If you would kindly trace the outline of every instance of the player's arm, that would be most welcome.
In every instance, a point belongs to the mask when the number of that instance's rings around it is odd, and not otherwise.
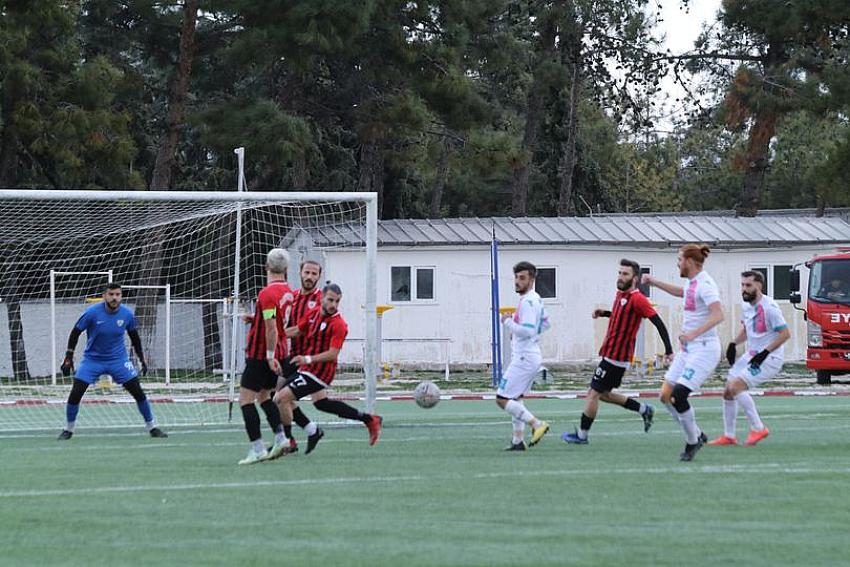
[[[611,310],[595,309],[592,314],[592,318],[596,319],[597,318],[601,317],[610,318],[612,314]]]
[[[82,331],[75,326],[74,326],[70,333],[64,358],[60,368],[62,372],[63,376],[69,376],[74,370],[73,357],[75,349]]]
[[[265,334],[266,348],[266,360],[270,369],[277,373],[280,373],[280,367],[279,363],[275,357],[275,353],[277,342],[276,308],[273,307],[262,310],[262,315]]]
[[[681,341],[687,343],[711,329],[722,322],[725,317],[723,312],[721,303],[718,300],[709,305],[709,315],[705,323],[699,327],[691,331],[680,336]]]
[[[292,363],[297,365],[332,362],[336,361],[341,349],[334,347],[330,347],[329,349],[321,353],[313,355],[297,355],[292,358]]]
[[[662,281],[649,274],[644,274],[641,278],[641,283],[658,288],[676,297],[684,297],[684,288],[680,286],[667,282]]]
[[[296,326],[287,327],[284,332],[285,332],[286,337],[291,338],[295,338],[301,336],[302,333],[300,327]]]
[[[668,331],[661,317],[656,313],[648,319],[656,328],[665,347],[665,355],[669,356],[673,354],[673,350]]]
[[[142,344],[138,330],[134,328],[134,329],[128,331],[128,335],[130,339],[132,347],[141,365],[141,375],[147,375],[148,370],[145,358],[144,359]]]
[[[740,330],[736,337],[728,344],[726,352],[726,358],[730,366],[734,364],[737,354],[736,348],[738,344],[743,344],[746,339],[746,330],[743,322],[742,322]]]
[[[763,361],[773,352],[783,344],[790,338],[790,331],[785,322],[780,315],[779,319],[779,323],[772,328],[778,333],[776,338],[761,351],[752,357],[749,365],[758,368]]]

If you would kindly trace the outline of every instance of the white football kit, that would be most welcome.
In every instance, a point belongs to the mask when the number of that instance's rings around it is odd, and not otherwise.
[[[747,351],[735,363],[730,369],[728,374],[730,378],[739,378],[745,381],[750,388],[755,388],[774,377],[781,370],[784,360],[784,344],[780,346],[767,357],[758,368],[752,368],[749,364],[753,356],[765,349],[778,336],[779,332],[787,328],[787,324],[778,305],[771,297],[764,295],[756,305],[752,305],[748,302],[743,302],[741,322],[745,329],[747,340]]]
[[[542,356],[539,344],[539,335],[550,326],[545,313],[542,300],[536,292],[532,290],[520,297],[519,303],[513,317],[507,320],[505,324],[511,332],[511,361],[500,380],[497,395],[504,398],[517,399],[530,390],[535,376],[540,367],[542,360]]]
[[[674,360],[664,376],[666,381],[675,384],[681,384],[693,391],[698,390],[714,371],[720,360],[721,350],[716,325],[683,346],[681,350],[675,354]],[[709,306],[721,300],[717,284],[707,272],[701,271],[695,278],[689,279],[683,295],[683,333],[696,329],[705,323],[709,316]]]

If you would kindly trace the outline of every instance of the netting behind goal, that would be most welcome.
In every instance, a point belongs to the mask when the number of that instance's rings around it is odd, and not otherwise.
[[[324,251],[331,247],[353,247],[364,254],[364,282],[375,252],[367,253],[367,220],[370,194],[317,194],[195,193],[125,193],[0,191],[0,430],[23,430],[60,427],[64,419],[64,403],[73,380],[59,371],[70,330],[85,309],[100,300],[108,281],[121,283],[125,304],[135,312],[149,370],[142,381],[160,425],[226,423],[228,408],[243,369],[247,327],[238,314],[252,311],[256,294],[266,284],[265,257],[269,249],[280,246],[291,251],[290,282],[297,287],[299,262],[308,257],[324,262]],[[120,387],[104,376],[86,394],[77,427],[129,426],[142,424],[133,399]],[[352,359],[368,361],[356,367],[343,365],[339,382],[355,393],[373,397],[369,357],[359,353]],[[86,343],[84,334],[77,345],[75,361],[78,366]],[[334,279],[330,266],[322,279]],[[358,309],[358,315],[364,317],[368,310]],[[367,342],[364,353],[375,349]]]

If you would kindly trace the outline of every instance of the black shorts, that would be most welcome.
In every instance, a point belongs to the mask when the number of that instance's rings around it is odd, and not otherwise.
[[[590,388],[600,393],[607,393],[621,385],[623,376],[625,372],[626,368],[614,365],[603,359],[600,362],[596,369],[590,384]]]
[[[288,387],[293,393],[296,399],[300,399],[304,397],[325,389],[326,385],[310,374],[302,373],[296,373],[287,380],[283,387]]]
[[[281,374],[283,378],[287,380],[293,377],[298,373],[298,366],[291,362],[291,357],[287,357],[280,361],[281,370]]]
[[[246,361],[245,368],[241,377],[240,386],[252,391],[257,392],[274,389],[277,383],[278,375],[270,369],[266,360],[261,360],[249,358]]]

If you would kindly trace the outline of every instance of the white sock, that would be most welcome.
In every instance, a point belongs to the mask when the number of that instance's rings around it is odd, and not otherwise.
[[[744,392],[739,393],[736,399],[741,405],[749,421],[752,430],[760,431],[764,429],[765,427],[756,408],[753,398],[749,392],[744,391]]]
[[[251,443],[253,450],[257,453],[262,453],[266,452],[266,448],[264,443],[262,439],[257,439],[259,440],[254,441]]]
[[[691,406],[687,411],[678,414],[679,416],[679,421],[683,428],[686,437],[686,441],[689,445],[693,445],[697,444],[700,432],[700,430],[696,422],[694,409]]]
[[[315,434],[317,430],[317,427],[315,423],[311,421],[311,422],[307,424],[304,428],[305,433],[309,436]]]
[[[77,422],[73,421],[75,422],[66,422],[65,430],[66,430],[73,433],[75,428],[75,423]]]
[[[146,422],[146,424],[145,425],[148,432],[155,428],[156,428],[156,424],[155,420],[151,420],[153,421]]]
[[[639,414],[641,415],[645,414],[647,409],[647,405],[643,403],[640,403],[639,406]]]
[[[578,438],[583,440],[588,438],[588,434],[589,430],[582,429],[578,429],[577,434]]]
[[[731,438],[736,438],[736,433],[737,405],[736,399],[730,400],[723,399],[724,425],[724,435]]]
[[[515,400],[509,400],[504,409],[513,417],[525,423],[529,423],[533,425],[533,423],[536,419],[525,407],[522,403]]]
[[[512,416],[513,436],[512,440],[513,444],[517,444],[523,442],[524,438],[525,422]]]
[[[281,444],[288,444],[289,441],[283,431],[282,431],[275,433],[275,443],[280,445]]]
[[[679,414],[672,404],[667,403],[669,404],[664,404],[668,411],[671,415],[676,423],[680,423],[680,419]]]

